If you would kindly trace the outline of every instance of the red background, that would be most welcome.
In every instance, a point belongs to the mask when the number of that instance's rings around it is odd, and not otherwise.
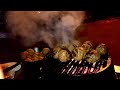
[[[83,31],[79,33],[79,35],[81,38],[85,38],[87,40],[91,40],[97,43],[101,43],[101,42],[106,44],[109,50],[109,52],[112,58],[114,64],[119,65],[120,65],[120,56],[119,58],[120,54],[120,19],[117,19],[113,18],[109,20],[100,20],[95,22],[89,23],[87,25]]]

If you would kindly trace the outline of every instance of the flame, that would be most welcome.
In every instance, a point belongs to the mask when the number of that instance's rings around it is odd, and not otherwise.
[[[120,73],[120,66],[116,65],[114,65],[114,68],[116,73]]]
[[[4,76],[3,71],[1,65],[0,67],[0,79],[4,79]]]

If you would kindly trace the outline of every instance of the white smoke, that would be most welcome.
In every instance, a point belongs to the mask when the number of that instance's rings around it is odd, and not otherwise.
[[[49,45],[50,47],[54,47],[56,41],[57,44],[68,44],[74,40],[75,29],[82,24],[85,18],[85,11],[10,11],[6,13],[6,21],[9,32],[10,32],[12,37],[15,38],[19,38],[19,39],[23,44],[23,45],[27,46],[31,46],[38,42],[43,41]]]

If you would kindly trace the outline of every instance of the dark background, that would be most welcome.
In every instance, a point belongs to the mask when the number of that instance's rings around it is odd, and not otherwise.
[[[5,22],[4,24],[5,18],[5,11],[0,11],[0,32],[5,31]]]
[[[91,21],[101,20],[102,19],[106,19],[110,17],[120,17],[120,10],[115,10],[117,11],[113,10],[115,11],[111,11],[107,10],[109,11],[89,11],[89,12],[91,15]]]

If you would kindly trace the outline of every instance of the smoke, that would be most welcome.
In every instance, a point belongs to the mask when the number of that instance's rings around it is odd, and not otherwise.
[[[8,29],[13,39],[14,38],[18,38],[24,46],[31,46],[37,43],[38,42],[43,41],[49,45],[50,47],[54,47],[56,44],[61,45],[61,44],[65,44],[65,45],[70,43],[74,40],[75,30],[78,26],[82,25],[83,22],[85,18],[85,11],[10,11],[6,13],[6,21]]]

